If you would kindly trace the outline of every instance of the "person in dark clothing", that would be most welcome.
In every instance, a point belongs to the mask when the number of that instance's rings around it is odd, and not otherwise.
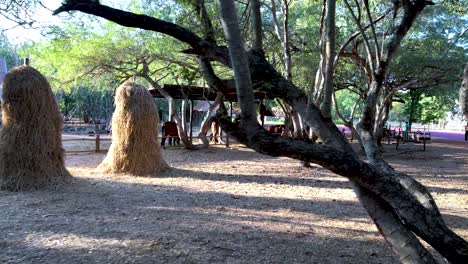
[[[465,141],[468,141],[468,121],[465,127]]]

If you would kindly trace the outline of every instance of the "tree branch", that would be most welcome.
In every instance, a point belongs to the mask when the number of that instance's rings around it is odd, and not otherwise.
[[[356,24],[364,41],[366,50],[368,63],[372,73],[375,69],[372,57],[372,54],[370,50],[370,45],[368,41],[368,39],[362,26],[360,21],[356,16],[350,5],[347,0],[344,0],[344,2],[352,16],[352,17]]]
[[[336,67],[338,61],[340,56],[344,51],[349,44],[361,34],[361,31],[358,31],[353,34],[340,46],[339,50],[336,55],[334,63],[335,67]],[[391,11],[393,9],[387,9],[383,14],[372,21],[372,24],[376,24],[377,23],[387,16]],[[370,24],[368,24],[362,29],[366,30],[372,25]]]
[[[185,28],[175,24],[145,15],[136,14],[102,5],[98,1],[90,0],[69,0],[64,2],[61,7],[54,11],[54,16],[63,12],[78,11],[107,19],[108,20],[123,26],[143,29],[161,33],[170,36],[191,46],[192,47],[191,54],[203,55],[207,57],[229,66],[229,59],[225,49],[215,45],[201,38],[191,31]]]

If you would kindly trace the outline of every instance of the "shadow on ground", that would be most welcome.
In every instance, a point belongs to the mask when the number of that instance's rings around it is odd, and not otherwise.
[[[290,165],[297,175],[293,177],[284,172],[276,173],[273,167],[256,174],[250,173],[246,174],[222,173],[227,154],[240,151],[243,155],[236,155],[236,161],[240,163],[272,158],[241,149],[214,148],[197,152],[180,149],[166,150],[165,156],[175,169],[162,174],[160,178],[129,180],[98,176],[75,177],[72,184],[55,190],[20,193],[0,192],[0,263],[383,263],[397,263],[396,259],[373,226],[362,206],[352,199],[315,199],[274,197],[241,192],[229,193],[224,189],[205,191],[202,184],[214,186],[253,184],[257,189],[285,185],[299,189],[305,187],[313,191],[350,190],[349,183],[319,167],[308,169],[302,168],[298,162]],[[400,153],[389,157],[390,162],[408,170],[415,166],[423,172],[426,166],[448,166],[443,177],[431,172],[417,176],[427,180],[456,180],[466,184],[463,160],[467,155],[463,148],[444,149],[444,161],[437,164],[427,163],[442,151],[436,144],[426,152]],[[92,168],[99,163],[104,155],[98,154],[85,157],[81,163],[73,157],[67,161],[69,166]],[[468,217],[449,213],[445,217],[450,227],[468,230]],[[431,191],[446,194],[463,194],[467,192],[462,188],[446,188],[442,185],[430,187]],[[216,171],[190,170],[191,165],[202,167],[207,159],[217,167]],[[199,185],[191,188],[170,181],[200,181]],[[416,154],[424,158],[407,161]],[[179,165],[189,157],[190,161]]]
[[[347,227],[339,228],[328,226],[320,218],[341,219],[347,218],[351,221],[366,221],[366,214],[359,204],[353,202],[333,201],[314,201],[295,199],[275,199],[268,197],[237,196],[218,192],[197,192],[175,187],[132,184],[112,181],[75,178],[71,186],[51,192],[13,193],[0,192],[0,210],[4,212],[1,222],[0,233],[5,234],[0,241],[0,262],[5,263],[201,263],[393,263],[395,258],[374,230],[360,230]],[[333,235],[323,235],[326,229]],[[343,233],[354,239],[343,238]],[[302,217],[308,220],[299,221]]]

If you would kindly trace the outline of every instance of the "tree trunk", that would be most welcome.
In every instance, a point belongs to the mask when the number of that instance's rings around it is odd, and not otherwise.
[[[408,118],[408,131],[411,131],[413,120],[414,122],[414,117],[417,106],[417,104],[420,98],[420,93],[414,90],[410,90],[410,95],[411,99],[410,104],[410,112]]]
[[[221,19],[223,27],[229,48],[229,53],[231,60],[232,67],[234,71],[234,76],[238,98],[241,109],[241,127],[248,128],[252,126],[258,126],[257,117],[256,119],[255,102],[252,87],[251,75],[249,70],[247,56],[246,56],[243,42],[239,27],[236,9],[233,0],[219,0]]]
[[[384,128],[385,124],[387,121],[389,116],[390,106],[391,103],[384,103],[384,104],[380,106],[378,110],[378,114],[376,117],[374,129],[374,133],[376,138],[377,144],[382,147],[382,141],[384,134]]]
[[[205,0],[196,0],[192,2],[192,4],[195,8],[202,24],[203,34],[205,40],[211,43],[216,44],[215,32],[214,31],[211,20],[205,7]]]
[[[283,49],[284,63],[285,67],[286,79],[291,81],[292,79],[292,63],[290,47],[289,32],[289,0],[283,0],[283,5],[282,5],[284,21],[283,19],[283,27],[284,31],[283,32],[284,36]]]
[[[382,52],[382,56],[376,55],[375,57],[380,59],[376,64],[376,68],[371,74],[371,80],[366,102],[360,121],[356,128],[361,137],[364,149],[368,158],[371,163],[387,166],[386,162],[383,159],[376,138],[374,134],[376,109],[378,102],[382,90],[383,84],[388,72],[389,66],[396,54],[397,50],[418,16],[427,4],[433,4],[432,2],[421,0],[411,1],[405,0],[397,3],[404,10],[400,21],[389,40],[383,48]],[[369,56],[368,63],[372,64],[372,56]],[[361,36],[366,39],[363,31]]]
[[[462,84],[460,88],[460,107],[462,112],[467,120],[468,120],[468,62],[465,67],[464,72]]]
[[[325,118],[331,119],[331,115],[332,97],[334,90],[334,59],[336,55],[335,48],[335,8],[336,0],[326,0],[326,8],[325,31],[325,62],[324,73],[325,71],[323,90],[323,98],[321,104],[321,111]]]
[[[293,138],[301,139],[304,138],[303,133],[303,128],[299,114],[296,111],[292,110],[291,115],[294,132],[293,130]]]
[[[288,0],[282,0],[283,24],[283,32],[281,32],[278,20],[276,13],[276,4],[275,0],[271,0],[271,7],[273,22],[276,34],[280,42],[283,49],[283,61],[285,72],[286,79],[292,80],[292,63],[289,44],[289,5]]]
[[[208,110],[207,114],[203,120],[200,127],[200,131],[198,135],[199,140],[200,140],[202,145],[201,148],[208,148],[209,144],[209,140],[206,136],[211,126],[212,114],[213,110],[220,104],[222,98],[222,94],[220,93],[219,92],[213,104],[211,104]]]
[[[177,125],[178,130],[178,134],[185,147],[188,149],[194,149],[194,147],[187,134],[187,132],[184,127],[183,122],[181,118],[178,114],[176,108],[174,104],[174,99],[170,97],[169,101],[170,109],[172,110],[171,115],[171,116],[175,121]]]
[[[182,128],[186,133],[187,129],[187,122],[186,118],[187,106],[187,99],[183,98],[185,99],[182,99],[181,112],[181,116]]]
[[[416,234],[431,245],[448,260],[452,263],[465,263],[468,257],[468,243],[447,228],[433,199],[427,189],[410,177],[390,169],[360,161],[347,153],[319,144],[309,144],[300,140],[293,140],[271,135],[259,127],[254,125],[250,127],[241,129],[233,125],[225,119],[221,118],[221,125],[240,141],[258,152],[273,156],[285,156],[318,164],[338,174],[346,177],[352,182],[356,184],[363,190],[368,191],[386,203],[381,204],[371,196],[372,203],[363,203],[367,207],[377,205],[377,212],[370,214],[389,243],[402,259],[410,255],[410,259],[420,259],[417,263],[432,263],[424,258],[430,258],[429,253],[422,247],[418,246],[418,242],[410,233]],[[396,215],[392,221],[391,214],[393,209]],[[362,197],[358,192],[358,197],[363,201]],[[331,158],[334,162],[330,163]]]
[[[261,12],[260,11],[261,4],[260,0],[251,0],[250,6],[251,10],[251,14],[252,42],[252,49],[259,51],[263,50],[262,26]]]

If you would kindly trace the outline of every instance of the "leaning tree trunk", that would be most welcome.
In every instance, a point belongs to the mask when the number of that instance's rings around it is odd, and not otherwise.
[[[254,115],[252,86],[247,59],[243,46],[233,0],[219,0],[223,26],[228,42],[229,51],[234,72],[237,92],[242,111],[241,128],[235,127],[224,119],[224,125],[237,136],[243,142],[257,150],[264,153],[282,155],[288,152],[294,157],[307,161],[311,161],[312,156],[319,157],[324,153],[319,154],[319,149],[328,147],[313,144],[307,146],[314,150],[303,155],[299,153],[304,149],[285,142],[285,140],[268,134],[258,124]],[[351,161],[347,161],[346,170],[350,169],[348,176],[356,187],[358,194],[379,228],[393,249],[397,252],[404,263],[435,263],[434,259],[411,232],[406,228],[398,215],[392,213],[392,207],[402,202],[401,197],[396,198],[394,191],[386,192],[380,199],[381,192],[377,191],[375,187],[359,177],[351,176],[354,172],[349,166]],[[339,164],[330,166],[327,162],[328,169],[336,170]],[[407,213],[404,208],[399,208],[399,215]],[[412,195],[406,192],[408,198],[417,203]],[[356,156],[347,154],[348,158],[357,161]],[[388,180],[397,178],[389,176]],[[370,178],[376,176],[371,173]],[[360,175],[364,172],[359,169]],[[382,200],[382,205],[377,201]],[[296,141],[295,144],[303,144]]]
[[[291,113],[291,119],[293,127],[293,130],[292,137],[295,138],[301,139],[304,138],[303,133],[303,126],[301,122],[301,119],[298,112],[297,112],[292,108],[290,109],[293,109]]]
[[[7,73],[3,82],[2,107],[2,121],[3,127],[1,132],[0,155],[0,190],[18,191],[44,188],[56,185],[64,181],[71,176],[64,166],[64,152],[61,139],[62,117],[50,86],[45,77],[35,69],[29,66],[20,66],[13,69]]]
[[[221,103],[222,95],[221,93],[218,93],[213,104],[210,105],[207,114],[203,120],[200,127],[200,131],[198,135],[198,137],[202,144],[202,148],[208,148],[209,144],[209,141],[206,136],[211,126],[212,116],[213,110]]]
[[[376,116],[374,128],[374,132],[377,144],[382,147],[382,141],[384,134],[384,127],[389,117],[390,107],[391,102],[388,103],[384,102],[382,106],[381,104],[378,110],[378,114]]]
[[[187,134],[184,123],[183,119],[179,116],[175,107],[174,99],[171,96],[169,99],[168,97],[169,103],[170,104],[172,104],[172,108],[171,115],[174,119],[176,123],[178,129],[178,133],[179,137],[187,149],[194,149],[194,147]],[[183,116],[186,113],[182,113]]]

